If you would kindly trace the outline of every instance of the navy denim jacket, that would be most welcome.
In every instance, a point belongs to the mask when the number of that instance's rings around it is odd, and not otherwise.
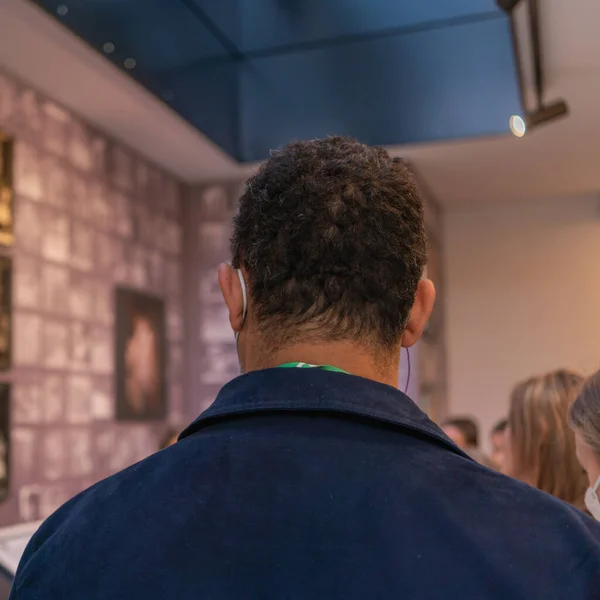
[[[13,590],[12,600],[156,600],[160,599],[387,600],[590,600],[600,598],[600,525],[552,497],[482,467],[461,453],[405,395],[393,388],[350,375],[314,369],[274,369],[244,375],[225,386],[212,406],[182,434],[180,442],[81,493],[46,521],[25,551]]]

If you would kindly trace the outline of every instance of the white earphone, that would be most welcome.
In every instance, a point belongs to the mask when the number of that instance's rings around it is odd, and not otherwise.
[[[239,278],[242,291],[243,301],[242,324],[243,327],[247,313],[248,304],[247,295],[247,290],[246,286],[241,269],[236,269]],[[239,331],[235,333],[236,343],[240,333]]]

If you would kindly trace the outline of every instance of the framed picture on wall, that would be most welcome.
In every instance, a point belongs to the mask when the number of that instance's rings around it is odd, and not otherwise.
[[[12,178],[13,162],[12,158],[13,152],[12,140],[3,137],[0,131],[0,245],[5,246],[12,246],[14,241],[13,220],[13,199]]]
[[[0,256],[0,371],[4,371],[10,369],[11,364],[12,330],[11,300],[12,264],[12,259],[7,256]]]
[[[1,382],[0,387],[0,502],[6,501],[8,496],[10,487],[10,384]]]
[[[143,421],[164,419],[167,415],[166,368],[167,353],[166,349],[165,310],[164,301],[157,297],[125,288],[116,288],[116,387],[116,416],[119,421]]]
[[[4,184],[10,186],[12,185],[12,165],[13,163],[12,140],[5,136],[4,136],[0,130],[0,184]]]

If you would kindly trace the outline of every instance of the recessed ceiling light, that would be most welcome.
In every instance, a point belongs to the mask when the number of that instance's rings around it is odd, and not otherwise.
[[[62,4],[57,7],[57,12],[59,16],[63,16],[67,15],[68,11],[68,7],[66,5]]]
[[[125,68],[130,70],[135,68],[137,63],[136,64],[136,60],[132,58],[127,58],[126,60],[125,58],[124,64]]]
[[[115,49],[115,45],[111,42],[106,42],[103,46],[103,51],[108,54],[111,54]]]
[[[516,115],[511,116],[509,121],[510,129],[514,136],[519,137],[523,137],[526,132],[526,125],[522,117]]]

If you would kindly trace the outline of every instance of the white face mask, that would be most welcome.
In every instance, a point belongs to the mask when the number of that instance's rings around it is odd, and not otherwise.
[[[242,291],[243,301],[242,326],[243,326],[246,317],[248,304],[247,295],[247,291],[246,286],[241,269],[236,269],[239,278]],[[235,331],[236,348],[237,349],[239,339],[240,331],[236,332]],[[239,350],[238,353],[238,361],[240,365],[241,372],[244,373],[244,370],[240,359],[239,358]]]
[[[584,500],[586,506],[591,515],[598,521],[600,521],[600,500],[598,496],[598,491],[600,487],[600,476],[596,482],[593,486],[587,489]]]

